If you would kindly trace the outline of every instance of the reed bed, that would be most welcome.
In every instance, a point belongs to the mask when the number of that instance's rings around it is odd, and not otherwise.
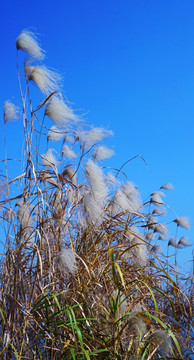
[[[24,29],[16,40],[17,56],[17,70],[21,99],[21,109],[7,99],[4,106],[4,132],[9,121],[23,121],[24,139],[24,148],[21,161],[22,169],[18,168],[18,175],[14,178],[10,178],[7,165],[8,161],[5,136],[5,174],[1,176],[0,184],[1,192],[1,218],[5,234],[4,252],[1,257],[0,296],[0,326],[1,330],[0,359],[41,359],[45,360],[58,359],[107,359],[111,360],[192,359],[192,342],[193,296],[194,292],[193,277],[185,279],[185,291],[179,286],[181,277],[177,269],[177,252],[181,247],[190,246],[187,236],[178,237],[179,228],[189,229],[190,223],[187,218],[175,216],[164,201],[164,195],[173,188],[171,183],[161,184],[161,188],[151,194],[147,201],[143,203],[136,185],[123,174],[123,168],[109,170],[103,167],[103,161],[113,156],[113,150],[104,145],[104,140],[112,135],[112,131],[87,124],[83,117],[76,113],[62,94],[61,76],[43,65],[44,54],[35,35]],[[175,249],[175,262],[171,264],[168,256],[163,253],[161,245],[164,240]],[[175,237],[170,239],[164,216],[169,210],[173,217]],[[34,84],[40,92],[39,102],[33,101],[31,94]],[[22,68],[22,52],[29,55]]]

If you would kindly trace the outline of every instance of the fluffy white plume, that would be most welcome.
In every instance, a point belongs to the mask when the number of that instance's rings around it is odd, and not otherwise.
[[[165,197],[166,195],[165,196],[164,192],[160,191],[153,191],[155,192],[151,193],[151,196],[158,195],[161,197]]]
[[[25,73],[29,80],[33,81],[44,94],[49,95],[51,92],[59,90],[60,86],[59,85],[60,80],[61,82],[61,78],[59,74],[48,69],[47,67],[43,66],[34,66],[28,65],[28,61],[25,64]]]
[[[108,172],[105,176],[105,182],[108,186],[112,186],[115,187],[119,185],[120,184],[118,179],[110,172]]]
[[[96,164],[95,164],[93,160],[89,159],[88,159],[85,166],[86,171],[86,175],[91,188],[91,191],[93,195],[95,200],[99,203],[103,203],[106,198],[108,194],[108,190],[105,184],[104,180],[104,176],[101,168]]]
[[[163,250],[161,246],[159,245],[155,245],[152,247],[152,251],[157,252],[155,253],[162,254],[163,252]]]
[[[52,126],[49,131],[47,136],[47,140],[54,141],[58,141],[62,139],[65,135],[63,131],[59,130],[56,126]]]
[[[76,258],[74,252],[68,249],[63,249],[59,254],[57,259],[57,263],[59,270],[62,274],[67,275],[70,273],[73,275],[74,275],[77,269],[76,260]]]
[[[87,141],[91,143],[93,143],[101,141],[107,137],[108,137],[114,134],[113,133],[113,132],[103,128],[94,128],[92,129],[88,132]]]
[[[188,230],[190,228],[191,224],[189,219],[187,218],[189,217],[183,216],[182,217],[178,217],[174,220],[172,221],[174,222],[178,225],[176,226],[179,226]]]
[[[45,111],[45,115],[47,115],[54,123],[58,128],[65,128],[73,123],[77,122],[78,118],[69,107],[65,104],[63,100],[55,96],[52,96],[49,101],[46,107]]]
[[[80,141],[80,145],[83,150],[84,151],[96,143],[97,143],[107,137],[113,135],[113,132],[105,129],[103,128],[94,128],[89,131],[82,130],[76,132],[76,138]]]
[[[104,210],[104,206],[106,199],[108,195],[108,189],[105,184],[104,180],[104,176],[102,170],[93,160],[89,159],[88,160],[85,166],[86,172],[86,177],[87,177],[90,188],[88,189],[88,193],[84,196],[84,200],[83,200],[85,211],[87,215],[89,222],[90,222],[97,225],[99,227],[103,220]]]
[[[158,240],[164,241],[168,240],[167,239],[166,235],[162,234],[164,235],[160,235],[158,238]]]
[[[126,242],[130,243],[129,244],[130,250],[125,251],[122,257],[126,260],[133,258],[134,258],[135,263],[136,263],[142,266],[145,266],[147,261],[147,246],[146,242],[143,241],[142,235],[134,225],[132,225],[129,229],[129,231],[125,233],[126,238]],[[124,245],[123,250],[125,250],[128,246],[128,245]]]
[[[156,232],[160,234],[164,234],[163,235],[167,234],[168,231],[166,226],[165,224],[157,223],[154,227],[154,232]]]
[[[159,188],[162,189],[169,190],[173,190],[174,188],[172,184],[172,183],[169,182],[164,184]]]
[[[165,331],[161,330],[156,330],[147,338],[147,342],[150,343],[155,343],[156,347],[157,346],[159,345],[161,349],[164,353],[164,354],[168,356],[171,352],[171,340],[169,336]]]
[[[44,52],[39,45],[36,37],[33,33],[27,30],[23,30],[17,38],[16,41],[16,46],[18,50],[20,49],[24,51],[32,57],[36,59],[42,60],[44,57]]]
[[[65,144],[63,147],[62,151],[62,155],[63,157],[67,157],[69,159],[73,159],[77,157],[77,155],[69,146]]]
[[[121,190],[120,188],[116,190],[113,200],[113,204],[112,209],[114,215],[115,213],[115,215],[123,211],[130,211],[132,210],[128,200],[126,196]]]
[[[32,224],[32,219],[30,213],[31,209],[29,205],[26,204],[21,201],[18,201],[16,205],[20,207],[18,208],[17,212],[17,216],[22,226],[22,227],[26,228],[24,227],[30,226],[31,222]]]
[[[88,193],[84,198],[83,202],[84,204],[84,208],[87,216],[90,223],[94,224],[98,227],[100,226],[103,220],[103,215],[104,213],[102,205],[98,202],[97,202],[92,193]]]
[[[142,202],[141,204],[140,196],[138,192],[132,182],[128,181],[121,186],[121,187],[116,190],[113,201],[113,214],[117,214],[122,211],[135,212],[136,212],[140,209]]]
[[[42,157],[42,161],[43,165],[48,166],[46,167],[50,167],[54,168],[53,167],[57,168],[58,161],[57,160],[53,154],[52,150],[50,149],[48,149],[45,154],[41,155]]]
[[[75,141],[74,137],[67,133],[65,136],[64,141],[65,143],[69,142],[67,143],[74,143]]]
[[[170,246],[170,245],[176,248],[180,247],[179,246],[175,238],[170,238],[170,240],[168,242],[168,246]]]
[[[96,160],[100,161],[110,158],[114,155],[114,151],[105,146],[98,146],[95,150],[93,154],[93,158]]]
[[[123,192],[125,194],[131,205],[132,210],[136,212],[137,211],[138,211],[142,204],[141,201],[139,193],[132,182],[128,181],[121,186],[122,193]]]
[[[131,312],[128,318],[128,326],[130,330],[133,329],[137,334],[141,334],[141,336],[145,334],[147,330],[146,324],[145,322],[139,313],[143,312],[144,310],[141,304],[137,304],[133,310]],[[138,360],[137,359],[137,357],[136,356],[133,360]],[[131,360],[132,360],[131,356],[130,359]]]
[[[182,236],[179,241],[178,244],[178,245],[187,246],[191,246],[191,244],[189,238],[186,236]]]
[[[137,234],[139,235],[138,237],[134,237],[132,241],[132,245],[135,245],[133,249],[136,260],[137,263],[142,266],[145,266],[147,261],[147,247],[145,242],[141,239],[142,235],[141,234]]]
[[[154,210],[152,212],[153,215],[157,215],[162,216],[166,215],[166,209],[162,206],[156,206]]]
[[[66,192],[66,195],[71,203],[74,204],[78,204],[81,200],[82,196],[79,190],[80,189],[74,189],[73,187],[69,187]]]
[[[84,215],[83,211],[80,210],[78,213],[77,223],[78,225],[82,230],[83,232],[86,228],[87,230],[87,222],[85,214]]]
[[[13,103],[8,100],[6,102],[5,100],[4,107],[4,123],[6,123],[10,121],[14,121],[19,119],[19,108],[13,104]]]
[[[7,220],[11,220],[13,223],[15,214],[12,209],[13,208],[8,208],[3,214],[4,218]]]
[[[154,191],[151,195],[151,197],[150,202],[155,204],[156,205],[161,205],[161,204],[163,205],[164,203],[162,199],[163,196],[165,196],[163,192],[157,191],[155,193]]]

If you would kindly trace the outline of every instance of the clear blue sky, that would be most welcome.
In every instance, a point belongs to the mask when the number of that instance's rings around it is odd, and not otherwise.
[[[0,73],[1,82],[0,99],[2,126],[0,137],[0,158],[4,158],[3,133],[3,102],[9,99],[20,105],[18,85],[17,81],[15,40],[22,29],[29,27],[39,33],[42,46],[46,51],[46,65],[57,70],[64,75],[64,89],[67,97],[81,112],[86,113],[88,122],[98,126],[102,125],[114,131],[115,135],[109,142],[114,148],[116,155],[110,163],[111,166],[119,167],[128,159],[140,153],[148,164],[148,169],[140,158],[126,165],[125,171],[129,178],[138,185],[143,199],[147,198],[152,191],[156,190],[164,183],[169,181],[173,183],[175,190],[168,193],[167,202],[176,212],[178,216],[188,215],[194,224],[194,148],[193,144],[194,128],[194,1],[144,0],[139,1],[125,0],[81,0],[71,0],[51,1],[35,0],[30,2],[13,0],[1,3],[1,20],[0,24],[1,42]],[[18,142],[22,131],[21,124],[11,122],[7,127],[9,156],[19,157],[20,148]],[[185,250],[181,250],[180,257],[183,263],[191,258],[193,246]],[[187,234],[194,245],[194,225]],[[180,236],[186,233],[180,231]]]

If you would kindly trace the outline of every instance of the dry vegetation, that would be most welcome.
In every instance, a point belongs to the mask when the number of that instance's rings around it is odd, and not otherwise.
[[[17,178],[11,180],[8,173],[1,177],[1,215],[6,237],[5,250],[1,260],[0,297],[0,325],[1,329],[0,352],[0,359],[111,359],[133,360],[166,359],[191,359],[192,349],[193,280],[189,277],[185,282],[185,292],[179,288],[180,275],[176,271],[176,255],[174,270],[176,274],[171,276],[172,266],[162,251],[160,244],[166,239],[176,252],[180,247],[189,246],[189,241],[185,236],[178,240],[178,231],[173,239],[169,239],[168,230],[164,223],[164,215],[168,209],[164,201],[164,193],[173,187],[170,183],[163,185],[160,190],[152,193],[148,201],[144,204],[135,185],[126,179],[122,183],[123,172],[119,170],[106,171],[102,166],[102,161],[112,156],[114,151],[102,145],[102,141],[112,133],[103,128],[97,128],[87,125],[72,109],[62,97],[60,87],[61,77],[41,64],[44,54],[33,34],[24,30],[16,40],[18,59],[24,50],[29,56],[24,65],[26,83],[22,85],[19,69],[21,65],[19,59],[17,66],[22,105],[21,111],[9,101],[4,102],[4,125],[13,120],[23,121],[25,148],[22,161],[23,167]],[[44,100],[36,106],[29,94],[33,82],[44,95]],[[174,226],[177,230],[181,227],[188,229],[190,225],[187,218],[173,216]],[[53,147],[60,143],[60,151],[56,152]],[[53,121],[53,126],[49,129],[49,121]],[[13,184],[15,191],[11,191]]]

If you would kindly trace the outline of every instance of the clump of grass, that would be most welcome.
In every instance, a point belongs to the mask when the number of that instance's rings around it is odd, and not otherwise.
[[[0,297],[0,324],[2,336],[0,342],[0,355],[2,359],[124,359],[189,359],[192,336],[193,292],[193,279],[187,279],[187,293],[183,293],[179,286],[179,274],[170,277],[168,256],[163,255],[160,244],[161,240],[170,238],[163,216],[168,208],[163,199],[165,194],[160,190],[153,192],[147,202],[143,204],[136,186],[130,179],[122,183],[122,171],[105,172],[100,162],[113,155],[113,151],[102,145],[102,140],[113,133],[103,128],[95,128],[88,125],[73,110],[58,91],[60,76],[50,71],[46,67],[34,62],[43,58],[44,53],[33,34],[24,30],[18,37],[16,43],[19,60],[19,51],[23,50],[33,58],[33,67],[30,59],[25,63],[26,83],[22,89],[18,62],[17,67],[21,96],[25,145],[22,173],[13,179],[9,178],[6,159],[6,177],[1,179],[1,216],[6,236],[5,249],[1,259]],[[191,245],[186,236],[178,241],[178,227],[189,228],[188,218],[175,216],[174,222],[176,229],[175,240],[169,239],[168,244],[177,248]],[[19,108],[6,100],[4,115],[5,124],[11,120],[19,120]],[[37,106],[30,97],[32,80],[47,97]],[[61,151],[57,152],[58,147],[50,148],[50,141],[59,142]],[[167,183],[160,187],[164,191],[172,189],[172,184]],[[55,125],[50,126],[49,117]],[[14,183],[14,196],[11,196]]]

